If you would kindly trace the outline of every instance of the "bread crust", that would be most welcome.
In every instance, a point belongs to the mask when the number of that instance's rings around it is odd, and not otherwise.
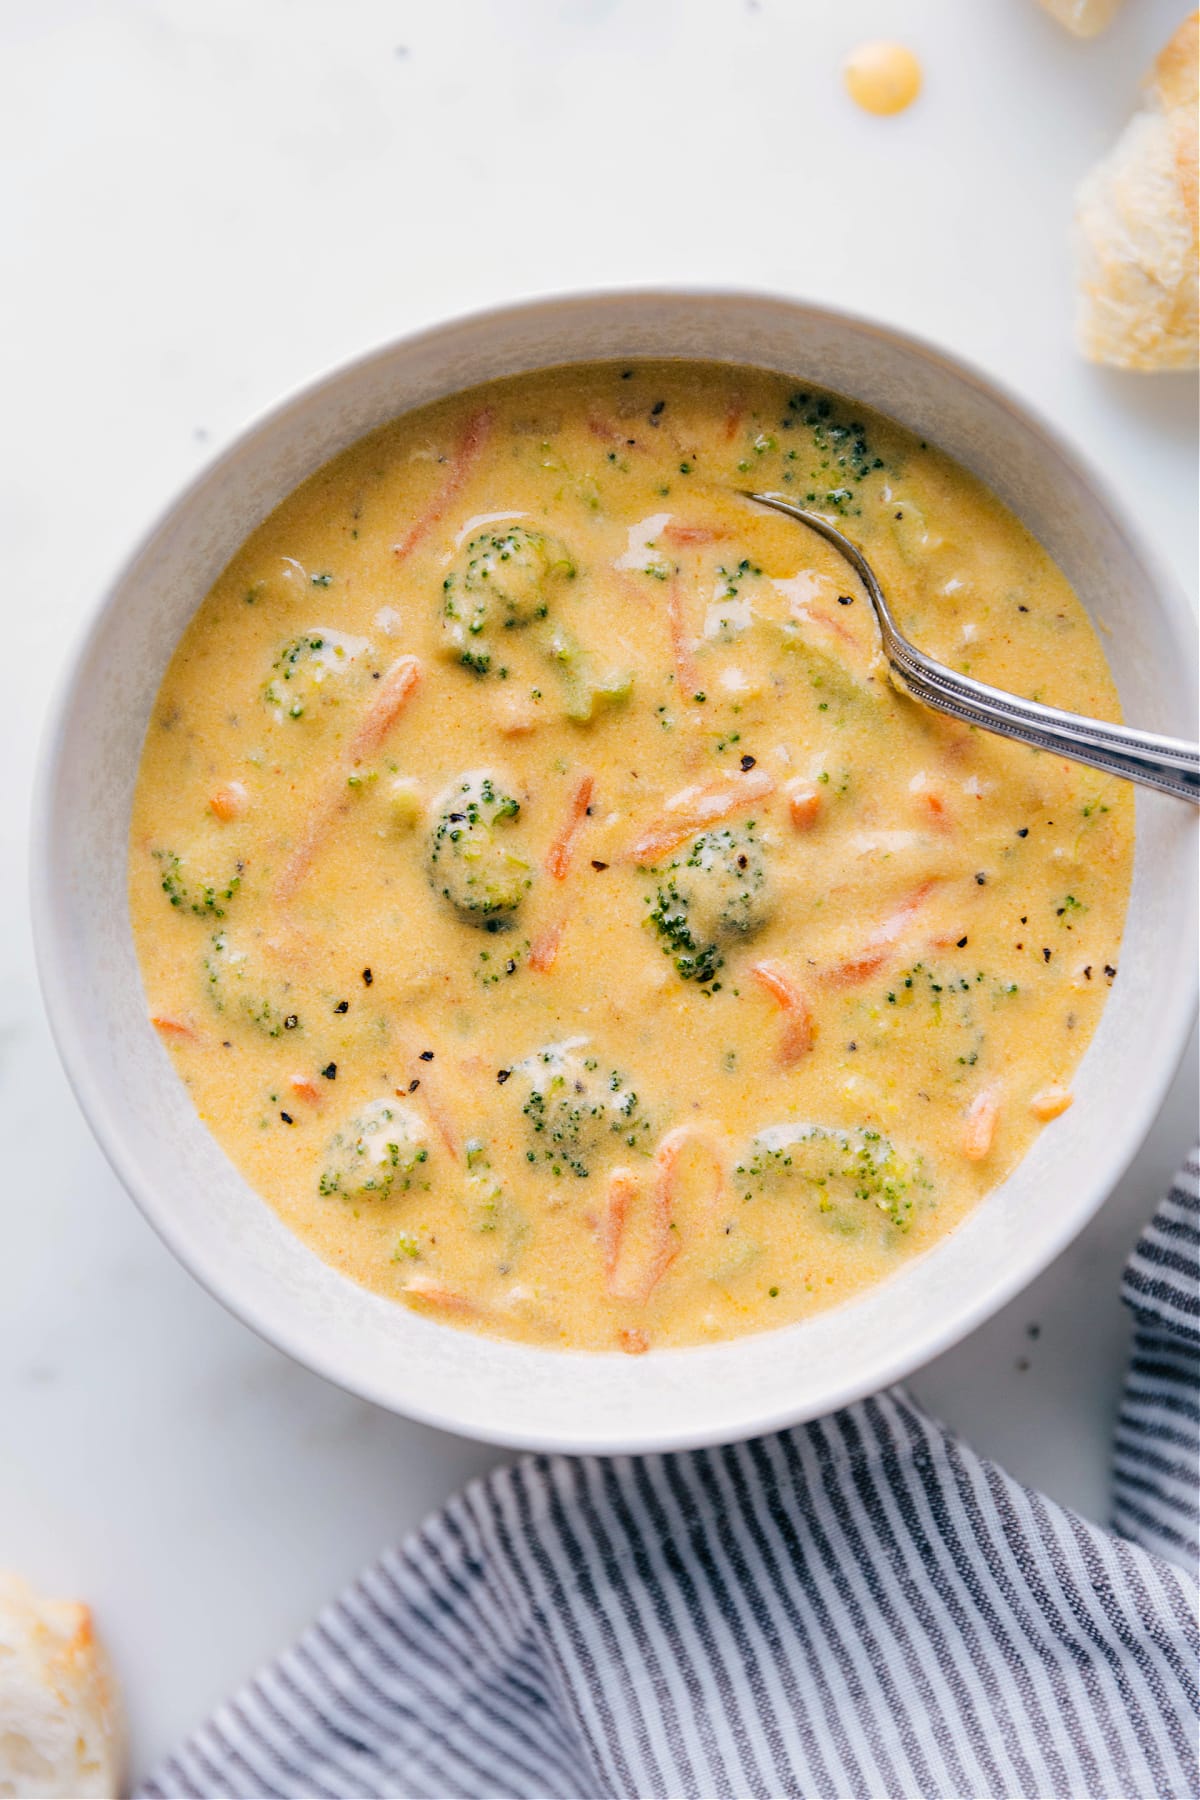
[[[1075,35],[1082,38],[1094,37],[1107,29],[1123,0],[1042,0],[1043,5],[1059,23]]]
[[[0,1569],[0,1796],[72,1798],[111,1797],[121,1792],[124,1757],[124,1732],[118,1689],[105,1652],[96,1639],[90,1610],[82,1603],[43,1599],[21,1577]]]
[[[1192,13],[1158,57],[1144,84],[1141,104],[1109,155],[1087,176],[1078,196],[1076,231],[1080,283],[1077,334],[1080,347],[1088,358],[1114,367],[1152,371],[1196,367],[1200,273],[1197,202],[1197,58],[1200,47],[1200,13]]]
[[[1181,191],[1194,233],[1200,228],[1198,202],[1200,141],[1200,11],[1196,11],[1185,20],[1157,58],[1150,79],[1156,89],[1159,103],[1168,117]]]

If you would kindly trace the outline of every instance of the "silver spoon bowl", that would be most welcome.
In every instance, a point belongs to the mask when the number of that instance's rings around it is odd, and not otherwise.
[[[872,568],[858,547],[819,514],[799,507],[782,495],[745,491],[745,497],[807,526],[836,548],[856,573],[873,607],[892,680],[902,692],[930,708],[1043,751],[1051,752],[1200,805],[1200,745],[1115,725],[1033,702],[974,680],[923,654],[901,633]]]

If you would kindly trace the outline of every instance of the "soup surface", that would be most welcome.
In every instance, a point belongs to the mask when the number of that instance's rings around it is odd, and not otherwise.
[[[952,1229],[1070,1103],[1070,1081],[1115,978],[1132,851],[1132,800],[1119,782],[925,712],[889,685],[868,606],[847,566],[813,533],[740,497],[746,486],[783,492],[833,517],[868,553],[910,636],[951,665],[1025,695],[1115,720],[1116,690],[1086,615],[1057,567],[996,499],[943,455],[859,407],[750,369],[642,364],[565,369],[502,383],[402,418],[338,456],[285,501],[242,547],[195,615],[166,673],[147,734],[132,820],[129,895],[150,1012],[203,1119],[247,1179],[318,1253],[362,1284],[456,1324],[554,1345],[639,1351],[781,1325],[861,1290]]]

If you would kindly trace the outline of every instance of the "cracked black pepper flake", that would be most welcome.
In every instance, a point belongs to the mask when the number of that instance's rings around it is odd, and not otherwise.
[[[323,1077],[330,1080],[336,1079],[337,1073],[337,1066],[336,1062],[330,1062],[320,1071]]]
[[[839,605],[847,606],[853,603],[854,597],[849,595],[841,595],[837,596]]]
[[[420,1078],[414,1078],[409,1081],[407,1092],[411,1094],[419,1088],[420,1084]]]
[[[757,759],[752,755],[748,754],[743,754],[740,759],[740,766],[743,772],[747,772],[756,766]]]
[[[500,1069],[497,1073],[497,1082],[502,1085],[509,1079],[511,1072],[509,1069]]]
[[[335,1013],[340,1014],[344,1014],[348,1012],[349,1008],[349,1001],[343,998],[334,1008]]]
[[[956,941],[958,948],[966,947],[968,943],[968,937],[965,935]]]
[[[1052,953],[1051,949],[1047,947],[1043,947],[1042,952],[1044,960],[1047,964],[1051,959]]]
[[[987,874],[982,872],[977,872],[974,878],[977,884],[981,886],[986,885],[987,881]]]
[[[1104,973],[1107,979],[1111,982],[1116,976],[1117,970],[1114,966],[1106,964],[1104,967]]]
[[[592,859],[591,866],[595,871],[602,872],[608,869],[609,863],[596,859]]]
[[[293,1030],[297,1028],[299,1022],[297,1014],[290,1014],[285,1017],[283,1022],[285,1030]]]
[[[1093,969],[1091,964],[1084,967],[1083,973],[1086,980],[1091,981]]]
[[[1028,837],[1029,833],[1029,828],[1018,828],[1016,835],[1021,839]]]
[[[289,1113],[281,1110],[279,1115],[282,1122],[290,1126],[294,1124],[294,1119]]]
[[[367,986],[372,985],[373,979],[373,975],[372,971],[369,967],[363,969],[362,974],[363,983]]]
[[[419,1053],[419,1059],[426,1062],[434,1061],[434,1051],[426,1049]]]

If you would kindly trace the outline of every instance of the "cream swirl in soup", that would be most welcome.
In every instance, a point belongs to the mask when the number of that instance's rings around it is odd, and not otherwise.
[[[868,605],[845,564],[814,534],[739,497],[746,486],[775,489],[830,515],[872,559],[906,632],[927,651],[983,680],[1096,717],[1118,718],[1115,687],[1087,615],[1054,562],[988,491],[935,449],[851,403],[755,370],[683,364],[577,367],[510,380],[398,419],[323,467],[255,530],[198,609],[169,666],[147,732],[132,818],[129,898],[150,1014],[202,1118],[248,1181],[322,1258],[375,1291],[456,1325],[563,1347],[629,1350],[708,1341],[796,1321],[892,1274],[964,1219],[1062,1111],[1116,972],[1132,852],[1133,804],[1119,782],[926,712],[889,685]]]

